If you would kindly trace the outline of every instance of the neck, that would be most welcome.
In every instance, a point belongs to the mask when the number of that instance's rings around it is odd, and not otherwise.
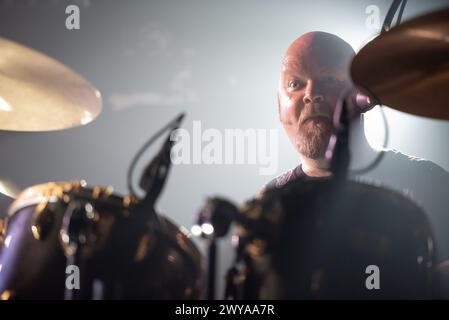
[[[351,124],[350,131],[350,170],[358,169],[367,165],[373,160],[377,152],[371,148],[364,134],[363,115],[358,119],[354,120]],[[333,173],[329,169],[329,164],[324,158],[316,159],[312,159],[302,156],[301,168],[306,175],[312,177],[322,177],[329,176]]]
[[[302,157],[301,169],[307,176],[312,177],[324,177],[329,176],[332,174],[331,173],[328,169],[328,164],[326,160],[324,159],[312,159],[304,157]]]

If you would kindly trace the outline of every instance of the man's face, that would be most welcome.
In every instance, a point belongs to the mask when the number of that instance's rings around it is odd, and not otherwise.
[[[338,98],[349,87],[350,83],[347,73],[347,63],[342,63],[341,58],[335,58],[327,48],[323,48],[322,52],[313,44],[307,43],[303,45],[301,44],[289,48],[283,62],[278,90],[279,108],[279,117],[292,143],[302,156],[312,159],[323,159],[332,130],[332,117]]]

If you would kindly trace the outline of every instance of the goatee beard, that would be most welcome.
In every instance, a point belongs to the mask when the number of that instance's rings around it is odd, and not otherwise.
[[[300,154],[307,158],[316,160],[324,158],[328,146],[331,133],[331,128],[330,124],[321,121],[313,126],[313,127],[308,124],[300,128],[297,138],[297,144],[298,150]]]

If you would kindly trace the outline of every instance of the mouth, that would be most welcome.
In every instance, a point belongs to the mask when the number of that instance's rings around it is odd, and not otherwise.
[[[308,117],[301,122],[301,127],[309,122],[320,123],[324,122],[327,123],[329,123],[330,125],[331,121],[330,117],[321,115],[317,116],[314,116]]]

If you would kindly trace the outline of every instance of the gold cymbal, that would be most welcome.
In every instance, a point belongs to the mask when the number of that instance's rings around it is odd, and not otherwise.
[[[102,106],[101,94],[85,79],[66,66],[44,54],[6,39],[0,37],[0,130],[23,131],[51,131],[74,127],[86,124],[93,120],[100,114]]]
[[[389,31],[381,34],[362,48],[352,61],[351,70],[352,79],[355,84],[371,91],[383,104],[400,111],[429,118],[449,120],[449,8],[410,20],[393,28]]]
[[[14,185],[14,184],[9,181],[4,179],[0,179],[0,194],[2,194],[10,198],[15,198],[19,195],[20,191],[21,190]]]

